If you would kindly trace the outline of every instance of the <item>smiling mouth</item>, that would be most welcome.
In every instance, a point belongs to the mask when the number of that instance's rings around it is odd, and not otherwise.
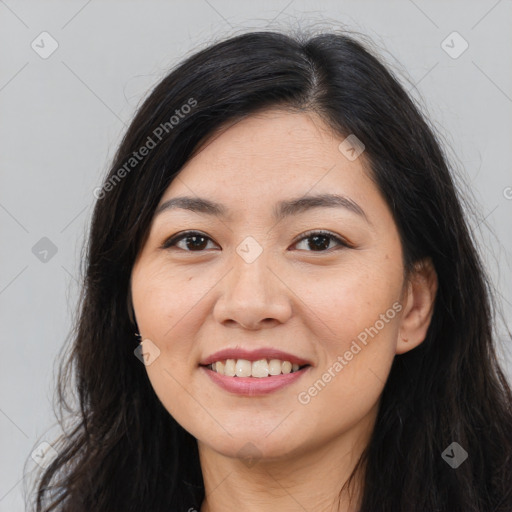
[[[260,359],[255,361],[251,361],[244,359],[225,359],[208,365],[204,365],[204,367],[220,375],[231,377],[243,377],[266,378],[279,375],[294,373],[310,366],[309,364],[301,365],[284,360],[274,359]]]

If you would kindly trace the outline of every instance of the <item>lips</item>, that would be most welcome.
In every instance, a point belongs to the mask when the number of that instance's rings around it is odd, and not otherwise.
[[[200,362],[200,366],[207,366],[218,361],[221,361],[229,359],[242,359],[253,362],[263,359],[277,359],[283,361],[287,361],[300,366],[313,365],[310,361],[292,354],[273,348],[263,348],[252,350],[243,349],[239,348],[233,349],[228,348],[214,353],[208,356]]]
[[[235,395],[260,396],[275,392],[293,384],[311,370],[312,364],[309,360],[274,348],[262,348],[250,350],[240,348],[232,349],[228,348],[214,353],[203,359],[199,366],[202,373],[223,390]],[[248,366],[252,366],[252,376],[248,376]],[[254,376],[255,365],[258,367],[257,376]],[[216,366],[221,365],[220,371]]]
[[[235,395],[249,397],[264,396],[284,389],[291,386],[302,378],[312,370],[311,366],[305,366],[300,370],[292,373],[276,375],[263,378],[245,377],[231,377],[219,374],[205,367],[201,366],[199,369],[209,380],[221,389],[230,394]]]

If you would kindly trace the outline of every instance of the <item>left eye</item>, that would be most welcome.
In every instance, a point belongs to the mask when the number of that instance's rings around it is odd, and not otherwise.
[[[162,245],[162,249],[168,249],[175,246],[188,252],[200,252],[205,249],[209,241],[213,242],[209,237],[199,232],[193,231],[189,231],[180,234],[169,239]],[[327,231],[311,231],[302,236],[294,245],[298,245],[303,242],[308,241],[307,246],[312,252],[326,252],[326,250],[332,249],[331,242],[335,242],[338,246],[351,247],[348,243],[339,237]],[[184,247],[177,245],[184,240]]]
[[[326,252],[326,249],[330,249],[331,242],[335,242],[338,246],[349,247],[349,244],[343,240],[339,237],[329,232],[325,231],[312,231],[314,232],[309,232],[300,238],[296,245],[304,241],[309,241],[306,245],[314,251],[312,252]]]

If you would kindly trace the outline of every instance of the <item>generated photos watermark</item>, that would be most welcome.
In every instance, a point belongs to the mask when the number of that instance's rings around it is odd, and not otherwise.
[[[191,97],[178,109],[176,109],[174,115],[171,116],[168,121],[162,123],[153,130],[152,134],[148,136],[145,143],[136,151],[135,150],[122,167],[118,168],[116,172],[111,176],[107,180],[102,186],[94,189],[93,194],[95,198],[100,200],[106,197],[107,193],[114,189],[116,185],[132,171],[174,128],[177,125],[191,112],[193,108],[197,106],[197,100]]]
[[[306,390],[299,393],[297,396],[298,401],[303,405],[309,404],[314,397],[318,395],[326,386],[330,382],[337,376],[362,349],[361,345],[366,346],[369,341],[368,337],[373,338],[402,310],[402,306],[397,300],[384,314],[380,314],[379,317],[372,326],[366,328],[357,335],[357,341],[353,340],[349,349],[345,351],[343,355],[338,355],[336,360],[322,375],[315,383]]]

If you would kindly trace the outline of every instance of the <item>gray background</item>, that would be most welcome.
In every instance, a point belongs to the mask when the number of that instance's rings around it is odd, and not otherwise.
[[[448,145],[453,164],[462,174],[479,209],[469,217],[499,295],[504,316],[496,326],[502,340],[512,317],[512,171],[512,69],[510,65],[512,5],[511,0],[471,1],[276,1],[195,0],[186,2],[128,1],[29,1],[0,0],[0,46],[3,52],[0,67],[0,171],[0,219],[1,231],[0,302],[2,349],[0,360],[0,512],[24,511],[22,476],[32,473],[37,464],[27,457],[41,441],[52,440],[56,425],[52,411],[55,359],[69,332],[77,296],[82,245],[94,203],[93,194],[138,103],[169,69],[186,55],[221,36],[258,28],[297,27],[314,24],[318,29],[341,25],[372,37],[387,62],[399,73],[413,96],[419,100]],[[458,58],[451,58],[441,44],[455,30],[470,44]],[[510,341],[501,345],[500,353],[508,373],[512,377]],[[45,60],[31,46],[33,40],[39,52],[51,50],[49,36],[38,36],[45,30],[58,44],[57,50]],[[452,37],[445,43],[452,53],[460,51],[462,42]],[[46,236],[58,252],[52,254],[48,241],[39,241]]]

